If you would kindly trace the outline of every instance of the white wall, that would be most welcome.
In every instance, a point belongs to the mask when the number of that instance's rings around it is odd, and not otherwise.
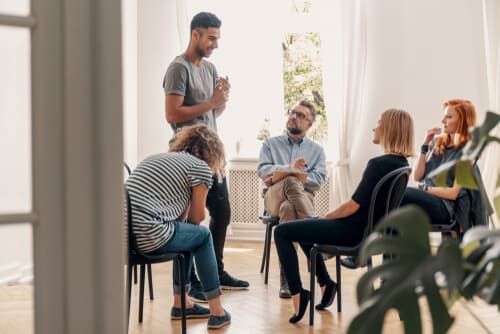
[[[487,102],[487,87],[482,28],[481,1],[457,0],[423,0],[413,1],[379,0],[367,2],[368,39],[367,56],[367,66],[364,105],[367,115],[354,134],[356,138],[352,159],[355,179],[359,178],[368,158],[378,153],[376,145],[371,145],[372,129],[378,118],[379,113],[390,107],[399,107],[411,112],[414,117],[416,129],[416,147],[420,146],[427,128],[439,126],[442,115],[442,102],[452,98],[469,98],[476,106],[479,113],[478,121],[483,120],[483,112]]]
[[[124,130],[124,161],[131,166],[135,166],[137,162],[137,97],[138,93],[137,76],[137,56],[138,52],[137,43],[137,12],[138,6],[136,0],[124,0],[122,3],[122,37],[123,59],[122,68],[123,66],[123,82]]]
[[[466,0],[416,0],[412,1],[379,0],[367,2],[367,60],[365,90],[363,102],[366,114],[354,133],[355,139],[352,160],[354,183],[358,181],[368,159],[381,152],[371,143],[372,129],[380,113],[387,108],[396,107],[405,109],[414,115],[416,130],[416,145],[418,149],[427,128],[441,125],[441,103],[450,98],[467,98],[474,102],[479,113],[479,122],[483,117],[483,111],[487,103],[487,87],[482,28],[481,2]],[[260,126],[268,110],[281,108],[272,96],[280,94],[279,81],[274,82],[272,90],[266,88],[259,92],[258,79],[241,73],[241,68],[247,68],[263,77],[265,82],[271,80],[258,72],[262,64],[269,60],[270,46],[261,44],[260,33],[245,33],[247,26],[237,22],[253,16],[259,17],[257,26],[264,26],[269,19],[265,14],[258,15],[242,5],[246,15],[235,12],[234,17],[221,17],[223,24],[220,47],[211,59],[224,74],[229,74],[233,83],[233,100],[228,105],[228,110],[219,121],[219,131],[226,144],[229,158],[233,155],[236,137],[243,136],[243,142],[252,140],[256,134],[244,132],[248,124]],[[138,2],[138,73],[137,78],[138,100],[137,147],[138,160],[150,154],[164,150],[172,132],[164,120],[164,97],[161,85],[164,73],[171,60],[182,51],[177,33],[175,1],[150,0]],[[255,62],[247,62],[231,68],[227,60],[237,58],[239,52],[254,54]],[[193,1],[189,9],[188,22],[194,11],[201,9],[217,12],[220,8],[210,8],[198,1]],[[255,91],[238,91],[235,87],[251,79],[256,82]],[[243,30],[238,40],[228,38],[225,33],[239,28]],[[248,103],[238,104],[234,101],[238,94],[246,94]],[[328,159],[335,160],[333,147],[326,147]],[[282,31],[280,20],[273,23],[277,31]],[[329,122],[336,122],[335,114],[329,113]],[[228,128],[241,129],[237,134],[229,132]],[[243,144],[243,156],[246,150]]]
[[[283,101],[282,42],[285,32],[289,28],[286,24],[287,13],[283,9],[289,10],[289,2],[285,0],[258,0],[248,1],[219,0],[215,1],[191,1],[188,10],[188,23],[195,14],[201,11],[212,11],[222,20],[221,35],[218,48],[209,59],[217,68],[220,76],[228,76],[231,84],[230,99],[223,114],[217,119],[218,133],[225,144],[225,149],[228,159],[235,157],[257,157],[262,143],[256,139],[266,117],[271,118],[270,127],[271,135],[279,135],[284,128],[286,120]],[[239,140],[240,152],[236,154],[236,144]]]
[[[0,43],[2,47],[0,66],[0,150],[2,157],[2,162],[0,166],[0,214],[11,213],[23,213],[30,212],[32,207],[31,130],[31,109],[30,50],[29,29],[25,28],[0,27]],[[17,276],[21,267],[32,267],[32,230],[30,226],[22,225],[6,225],[0,227],[0,282],[13,279],[12,273]]]
[[[33,255],[32,236],[33,234],[31,224],[18,224],[14,225],[8,225],[0,226],[0,284],[26,281],[30,281],[32,279],[33,271]]]
[[[137,90],[138,94],[137,98],[138,104],[137,115],[137,162],[153,153],[164,152],[168,151],[168,142],[171,137],[172,132],[165,119],[164,112],[164,95],[162,85],[162,80],[168,65],[175,57],[182,52],[178,38],[176,14],[176,1],[155,0],[137,1]]]

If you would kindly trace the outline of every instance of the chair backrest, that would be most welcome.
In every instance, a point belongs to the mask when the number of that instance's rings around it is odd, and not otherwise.
[[[486,193],[481,192],[479,189],[485,189],[478,166],[475,164],[472,170],[472,177],[478,185],[478,189],[474,189],[462,188],[455,202],[455,209],[454,216],[452,219],[451,224],[455,223],[455,222],[459,224],[463,232],[467,231],[471,227],[482,225],[488,225],[488,218],[493,214],[493,210]]]
[[[146,255],[140,251],[138,247],[136,238],[133,232],[132,206],[132,201],[128,190],[125,186],[124,189],[126,200],[127,215],[126,213],[127,220],[127,235],[129,255],[139,255],[146,258],[152,258],[154,257]]]
[[[126,213],[127,235],[127,241],[129,255],[130,254],[135,252],[135,240],[132,229],[132,217],[131,202],[130,195],[125,185],[124,189],[126,204]]]
[[[378,182],[373,190],[370,202],[368,217],[368,221],[364,235],[366,237],[371,233],[374,226],[378,221],[394,209],[398,208],[401,202],[411,174],[411,167],[401,167],[387,174],[381,179]]]
[[[127,233],[126,237],[127,243],[127,247],[129,256],[134,255],[140,255],[143,257],[149,258],[150,257],[141,252],[138,247],[136,238],[133,232],[132,206],[132,202],[129,191],[125,185],[124,190],[126,206],[126,215]],[[128,164],[124,162],[123,164],[128,173],[129,177],[131,173],[131,170]]]
[[[127,171],[129,177],[131,173],[131,168],[129,166],[126,162],[123,162],[124,167]]]

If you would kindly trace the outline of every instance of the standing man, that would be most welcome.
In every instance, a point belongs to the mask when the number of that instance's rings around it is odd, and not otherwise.
[[[216,118],[220,116],[224,110],[229,96],[230,85],[227,77],[220,78],[214,65],[206,60],[218,46],[221,22],[213,13],[201,12],[193,17],[190,28],[191,34],[189,44],[186,51],[175,58],[168,68],[164,80],[163,85],[166,96],[165,103],[165,112],[166,120],[171,126],[175,134],[182,126],[203,123],[216,131]],[[223,289],[247,289],[250,283],[234,278],[224,270],[223,253],[227,228],[230,222],[230,206],[226,178],[219,184],[214,176],[213,185],[208,194],[206,202],[211,218],[209,227],[212,235],[217,262],[220,284]],[[199,281],[193,270],[189,294],[192,298],[199,301],[206,301]]]
[[[279,216],[280,223],[315,216],[314,201],[314,195],[325,181],[326,173],[325,153],[321,146],[305,137],[306,133],[311,127],[315,119],[316,112],[312,104],[305,100],[301,100],[288,112],[287,129],[287,134],[270,138],[263,143],[257,168],[258,174],[267,188],[264,197],[265,210],[272,216]],[[292,169],[307,172],[308,176],[304,184],[296,176],[288,176],[274,183],[272,179],[273,172],[280,169]],[[291,296],[287,281],[280,265],[280,289],[279,294],[280,298],[290,298]]]

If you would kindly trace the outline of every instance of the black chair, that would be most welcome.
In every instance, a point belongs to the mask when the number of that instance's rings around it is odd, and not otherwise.
[[[170,261],[178,261],[179,271],[179,280],[181,283],[181,291],[186,291],[185,279],[186,275],[185,266],[185,257],[189,256],[189,253],[166,253],[159,255],[148,255],[143,253],[138,249],[136,239],[132,230],[132,204],[127,188],[125,190],[127,214],[128,246],[127,286],[128,292],[128,314],[130,314],[132,270],[132,266],[140,265],[139,298],[139,322],[142,322],[143,318],[144,285],[145,281],[145,267],[154,263],[158,263]],[[181,312],[182,322],[181,326],[183,334],[186,334],[186,308],[185,293],[181,293]],[[151,283],[151,273],[149,276]]]
[[[376,221],[376,209],[379,216],[383,216],[400,205],[405,190],[408,182],[411,171],[411,167],[402,167],[391,172],[384,176],[376,185],[372,192],[368,214],[368,220],[362,240],[358,245],[350,247],[335,245],[321,245],[315,244],[310,251],[310,260],[311,264],[310,277],[310,313],[309,324],[313,326],[314,320],[314,308],[316,265],[316,258],[319,253],[324,253],[335,256],[336,260],[337,296],[337,308],[338,312],[342,312],[341,297],[341,275],[340,256],[357,256],[360,248],[364,240],[369,236]],[[371,269],[371,259],[367,260],[368,271]]]
[[[151,264],[147,264],[148,284],[150,297],[150,301],[154,299],[153,289],[152,272]],[[134,284],[137,284],[137,267],[135,264],[133,267],[133,272]],[[129,165],[125,162],[123,162],[123,164],[127,172],[127,174],[129,177],[131,173],[131,169]]]
[[[494,212],[488,198],[482,196],[479,190],[473,189],[462,188],[456,200],[454,217],[446,224],[432,224],[432,232],[441,232],[443,237],[451,236],[461,241],[464,233],[469,229],[475,226],[482,225],[488,225],[488,219],[492,219],[491,217]],[[478,165],[476,163],[473,168],[473,172],[472,176],[481,189],[485,189],[484,185]]]
[[[442,236],[442,238],[448,237],[452,237],[461,240],[463,236],[463,232],[461,230],[460,226],[455,219],[451,219],[449,223],[450,224],[432,224],[431,232],[440,232]]]
[[[260,271],[262,274],[265,268],[265,273],[264,284],[268,284],[269,265],[270,259],[272,232],[273,228],[279,224],[279,217],[273,216],[268,215],[265,210],[263,215],[259,217],[266,226],[265,240],[263,253]]]

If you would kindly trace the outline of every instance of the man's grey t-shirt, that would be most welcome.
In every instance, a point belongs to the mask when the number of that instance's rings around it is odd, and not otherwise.
[[[196,105],[211,99],[217,78],[217,72],[215,66],[204,59],[202,59],[199,66],[195,65],[183,54],[176,57],[169,66],[165,75],[163,83],[164,90],[166,95],[172,94],[184,96],[184,100],[183,105],[188,106]],[[215,111],[213,109],[194,119],[188,121],[177,123],[170,123],[171,126],[175,133],[184,126],[202,123],[207,125],[214,130],[216,130],[216,118]]]

